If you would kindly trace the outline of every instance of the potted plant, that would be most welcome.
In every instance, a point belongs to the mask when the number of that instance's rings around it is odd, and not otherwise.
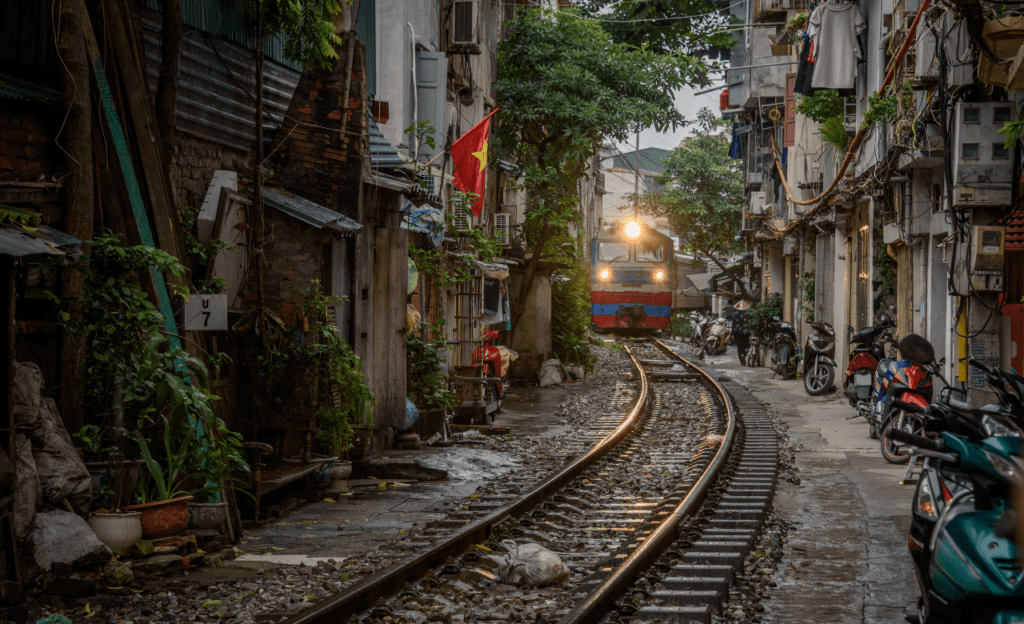
[[[227,522],[228,503],[221,500],[222,492],[225,488],[240,492],[254,499],[251,493],[236,486],[237,479],[233,475],[239,473],[249,473],[250,469],[242,452],[242,440],[239,434],[228,429],[223,421],[209,413],[205,421],[214,425],[206,438],[198,443],[198,452],[193,454],[192,477],[197,486],[190,491],[195,500],[188,501],[188,527],[194,529],[215,529]]]
[[[141,475],[137,492],[138,503],[124,508],[141,512],[142,534],[148,539],[167,537],[182,533],[188,525],[189,516],[187,503],[194,498],[185,487],[190,458],[194,452],[197,430],[194,422],[183,435],[173,436],[171,422],[164,416],[162,437],[164,456],[162,465],[152,454],[147,441],[141,432],[136,434],[135,440],[140,449],[146,469]],[[180,441],[175,451],[172,441],[176,439]]]

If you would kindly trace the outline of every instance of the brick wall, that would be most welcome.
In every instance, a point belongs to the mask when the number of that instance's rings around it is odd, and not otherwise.
[[[56,109],[20,101],[0,100],[0,171],[40,168],[47,176],[60,167],[61,159],[59,153],[52,139],[59,127],[59,123],[55,128],[53,120],[46,113]]]
[[[264,270],[264,300],[271,309],[280,310],[301,304],[302,296],[312,279],[323,279],[323,246],[330,238],[326,232],[305,224],[268,206],[265,210],[266,225],[269,241],[264,250],[267,263]],[[251,280],[246,298],[255,303],[255,285]]]
[[[170,177],[175,196],[180,204],[179,210],[186,206],[198,207],[204,198],[214,172],[219,169],[224,169],[238,172],[242,175],[251,168],[250,156],[215,143],[178,132],[175,149],[169,164]]]
[[[365,80],[363,74],[365,46],[357,40],[353,48],[354,52],[347,102],[345,98],[348,38],[346,34],[343,42],[336,47],[340,55],[332,69],[307,70],[302,73],[290,104],[284,126],[279,133],[283,138],[273,157],[277,178],[285,188],[317,203],[352,217],[357,216],[358,192],[366,149],[367,122],[365,108]]]

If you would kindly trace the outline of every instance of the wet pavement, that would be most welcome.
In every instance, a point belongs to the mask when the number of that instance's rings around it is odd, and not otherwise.
[[[772,379],[770,368],[752,369],[738,364],[734,346],[725,355],[707,358],[704,364],[743,385],[769,406],[787,427],[794,447],[796,483],[781,480],[775,497],[775,510],[793,525],[783,559],[773,579],[777,584],[765,606],[762,622],[804,624],[831,622],[875,624],[901,622],[906,608],[917,600],[917,586],[906,543],[914,485],[899,486],[907,467],[890,465],[881,457],[879,441],[870,439],[864,419],[845,420],[854,412],[840,392],[820,397],[807,396],[801,381]]]

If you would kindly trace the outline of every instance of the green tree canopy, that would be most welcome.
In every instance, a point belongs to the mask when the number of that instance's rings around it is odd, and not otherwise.
[[[664,162],[667,171],[658,180],[667,186],[662,192],[641,196],[641,212],[659,217],[667,217],[672,228],[680,237],[686,249],[707,257],[722,270],[727,271],[747,294],[737,269],[726,268],[726,258],[743,250],[735,238],[740,225],[744,196],[743,173],[729,156],[730,138],[722,129],[725,123],[705,107],[698,114],[695,135],[686,139],[684,144],[673,151]]]
[[[306,68],[320,65],[326,68],[330,66],[330,61],[339,57],[334,47],[342,42],[336,33],[333,21],[346,0],[238,0],[238,6],[249,19],[259,22],[264,35],[283,34],[284,57]]]
[[[727,29],[732,20],[718,3],[707,0],[578,0],[583,14],[598,20],[614,41],[638,47],[645,45],[657,52],[681,51],[698,56],[706,54],[717,57],[719,50],[731,48],[736,41]]]
[[[519,165],[530,206],[524,230],[535,252],[527,266],[521,298],[525,299],[539,260],[549,251],[544,246],[554,232],[579,219],[577,181],[587,175],[588,164],[602,142],[608,139],[624,140],[639,128],[675,129],[685,122],[683,115],[674,107],[673,93],[680,88],[699,82],[703,67],[699,59],[679,53],[659,54],[646,47],[634,47],[613,40],[598,23],[566,11],[525,9],[511,22],[512,34],[498,45],[498,80],[494,85],[502,109],[492,134],[494,155]]]

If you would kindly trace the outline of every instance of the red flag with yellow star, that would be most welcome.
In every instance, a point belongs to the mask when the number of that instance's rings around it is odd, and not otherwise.
[[[495,109],[465,134],[453,143],[450,153],[455,166],[454,175],[454,185],[462,191],[475,193],[477,197],[472,206],[473,214],[478,217],[481,215],[485,188],[486,171],[490,117],[500,109]]]

